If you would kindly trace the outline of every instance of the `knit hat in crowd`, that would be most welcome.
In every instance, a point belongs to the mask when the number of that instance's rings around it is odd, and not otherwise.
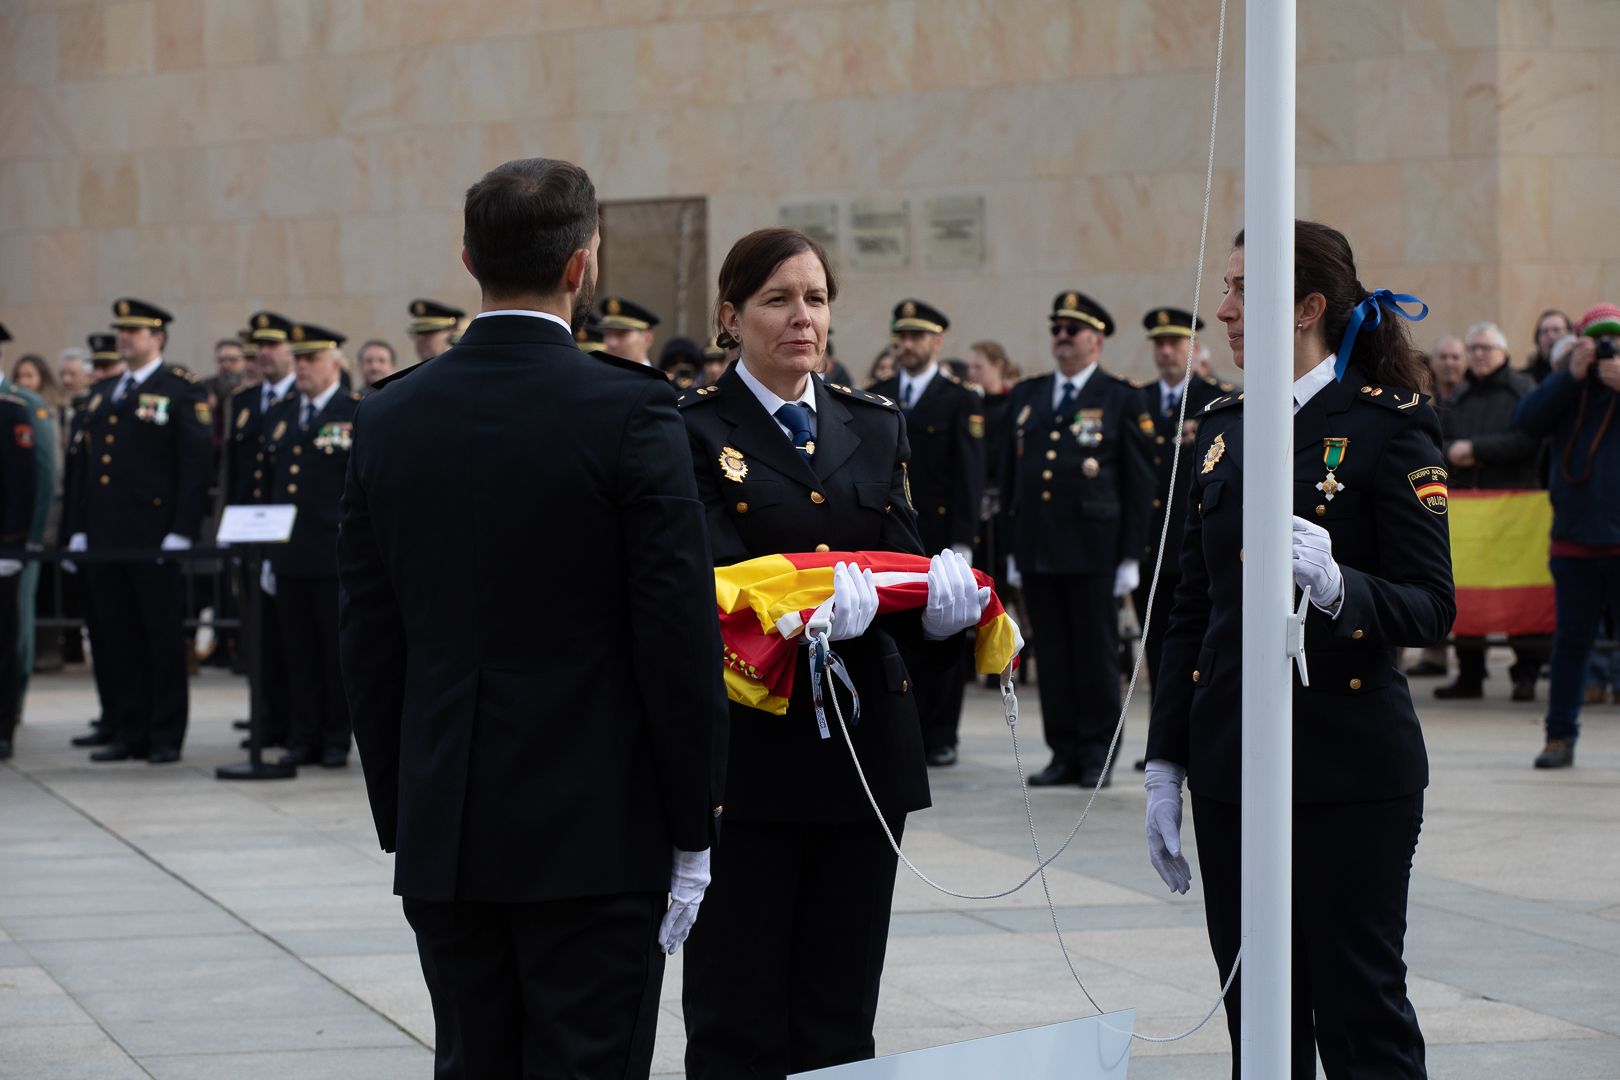
[[[1599,304],[1588,310],[1577,323],[1577,333],[1587,337],[1620,336],[1620,308],[1612,304]]]

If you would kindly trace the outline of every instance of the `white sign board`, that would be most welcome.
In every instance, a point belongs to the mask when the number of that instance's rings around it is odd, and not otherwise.
[[[225,507],[219,524],[216,539],[221,544],[264,543],[284,543],[289,540],[293,530],[297,509],[296,504],[278,505],[231,505]]]
[[[1004,1077],[1031,1080],[1122,1080],[1126,1077],[1135,1010],[1124,1010],[1077,1020],[797,1074],[798,1078],[825,1080],[981,1080]]]

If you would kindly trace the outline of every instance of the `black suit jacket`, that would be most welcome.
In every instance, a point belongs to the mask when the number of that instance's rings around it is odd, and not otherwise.
[[[713,387],[687,391],[680,401],[701,496],[707,512],[714,566],[728,565],[764,555],[822,550],[923,553],[905,481],[908,448],[903,421],[894,402],[839,385],[837,390],[814,375],[817,425],[814,467],[799,457],[785,434],[731,366]],[[807,650],[801,650],[787,715],[779,716],[732,704],[727,799],[729,817],[776,822],[844,822],[870,819],[871,811],[831,712],[832,738],[821,740],[811,700]],[[832,645],[847,665],[861,696],[862,720],[850,733],[877,800],[886,813],[901,813],[929,806],[929,792],[911,674],[898,645],[929,666],[921,676],[935,678],[960,654],[960,638],[935,643],[923,641],[917,612],[879,617],[864,636]],[[723,450],[739,453],[747,472],[735,480],[739,469],[722,465]]]
[[[35,442],[31,404],[23,398],[7,391],[0,391],[0,546],[21,548],[27,543],[33,518],[37,484],[35,466]]]
[[[1174,499],[1170,497],[1171,472],[1178,436],[1179,407],[1167,415],[1163,408],[1161,385],[1157,379],[1140,389],[1143,410],[1152,417],[1154,429],[1153,463],[1155,470],[1155,485],[1151,516],[1141,558],[1143,582],[1148,581],[1161,536],[1165,536],[1166,547],[1162,572],[1164,578],[1172,580],[1179,575],[1179,555],[1185,527],[1187,502],[1196,469],[1193,452],[1203,407],[1223,395],[1220,385],[1211,380],[1193,376],[1188,379],[1185,428],[1179,434],[1183,449],[1176,478],[1178,490]],[[1170,517],[1168,534],[1163,530],[1167,509]]]
[[[710,846],[721,802],[725,718],[722,657],[707,536],[673,390],[657,370],[583,354],[563,327],[533,316],[477,318],[455,348],[393,377],[357,405],[339,538],[340,644],[344,680],[380,841],[397,853],[395,891],[410,898],[515,902],[667,889],[672,845],[695,851]]]
[[[231,397],[225,411],[222,439],[222,466],[221,495],[224,505],[268,502],[270,478],[264,446],[269,429],[266,412],[262,410],[263,387],[258,384],[238,389]],[[296,400],[297,390],[289,389],[288,398]],[[270,411],[274,410],[288,399],[279,399]]]
[[[265,420],[263,440],[264,466],[268,485],[264,502],[297,505],[293,534],[287,543],[268,546],[270,562],[277,576],[334,578],[338,575],[337,546],[341,502],[352,441],[353,421],[361,396],[339,387],[306,428],[300,425],[301,400],[296,391],[271,409]]]
[[[122,375],[94,384],[81,428],[83,439],[75,479],[73,530],[86,532],[90,546],[158,547],[168,533],[196,539],[206,507],[213,453],[212,419],[203,389],[185,369],[160,366],[142,383],[131,388],[120,403],[112,400]]]
[[[910,410],[902,409],[912,456],[909,468],[912,497],[918,514],[918,530],[925,550],[932,555],[951,545],[971,547],[979,537],[984,486],[984,407],[981,397],[948,372],[940,368]],[[900,381],[898,376],[872,386],[871,393],[899,401]]]
[[[1079,394],[1073,417],[1060,424],[1054,413],[1054,376],[1048,374],[1018,383],[1010,394],[1010,449],[1004,461],[1003,504],[1008,507],[1012,532],[1012,552],[1021,573],[1112,575],[1122,560],[1142,558],[1154,489],[1149,444],[1153,429],[1151,417],[1143,410],[1138,389],[1100,369],[1092,373]]]
[[[1417,792],[1427,785],[1427,755],[1407,683],[1396,664],[1400,647],[1424,646],[1445,638],[1455,615],[1446,498],[1418,492],[1438,478],[1443,484],[1437,415],[1415,391],[1367,385],[1353,366],[1343,378],[1320,391],[1295,415],[1293,513],[1327,528],[1344,577],[1344,602],[1336,620],[1312,606],[1304,634],[1311,687],[1302,687],[1295,672],[1293,694],[1295,801],[1316,803],[1384,800]],[[1220,398],[1203,412],[1194,459],[1194,481],[1178,585],[1155,690],[1146,757],[1182,763],[1197,794],[1228,803],[1241,799],[1241,753],[1243,418],[1240,395]],[[1336,479],[1345,485],[1330,501],[1316,485],[1326,482],[1325,438],[1349,438]]]

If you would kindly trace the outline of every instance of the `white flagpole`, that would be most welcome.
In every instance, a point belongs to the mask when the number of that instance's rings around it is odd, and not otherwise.
[[[1292,671],[1287,649],[1293,591],[1291,568],[1293,293],[1295,183],[1296,0],[1249,0],[1246,11],[1244,488],[1242,869],[1241,1075],[1246,1080],[1273,1080],[1290,1075],[1290,974],[1292,846]]]

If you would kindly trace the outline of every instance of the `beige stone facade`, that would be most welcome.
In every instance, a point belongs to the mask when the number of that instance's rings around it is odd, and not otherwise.
[[[482,170],[516,155],[561,156],[587,166],[606,201],[706,197],[710,275],[743,231],[776,221],[784,203],[837,202],[846,243],[850,202],[877,197],[908,201],[910,264],[898,270],[845,268],[837,342],[857,375],[886,336],[887,308],[905,294],[927,298],[953,316],[952,354],[979,337],[1001,338],[1027,370],[1047,365],[1044,316],[1054,292],[1077,287],[1108,305],[1122,326],[1104,362],[1137,376],[1151,370],[1136,322],[1151,304],[1191,302],[1215,49],[1214,0],[0,0],[0,316],[18,339],[9,349],[51,352],[103,327],[114,295],[137,294],[177,312],[170,358],[203,366],[207,347],[260,306],[404,345],[405,303],[419,294],[472,304],[477,297],[458,260],[460,194]],[[1299,211],[1343,227],[1357,250],[1365,284],[1421,294],[1435,309],[1421,336],[1495,317],[1522,354],[1538,309],[1620,299],[1620,217],[1614,194],[1620,143],[1619,0],[1305,0],[1300,6]],[[1208,270],[1217,275],[1242,210],[1242,3],[1231,2]],[[938,268],[925,260],[925,200],[960,195],[983,197],[983,261],[975,267]],[[1201,308],[1212,315],[1220,283],[1209,276]],[[1229,368],[1222,340],[1212,338],[1217,366]]]

